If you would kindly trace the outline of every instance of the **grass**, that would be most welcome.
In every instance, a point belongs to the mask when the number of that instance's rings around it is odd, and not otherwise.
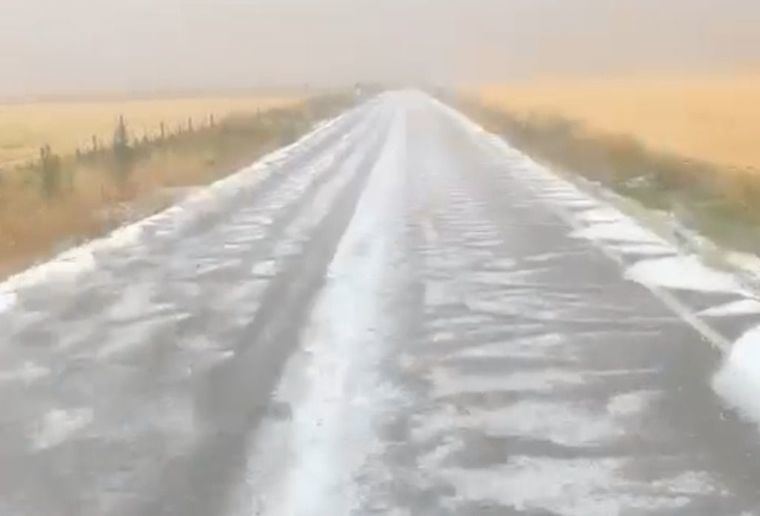
[[[217,97],[107,101],[36,102],[0,104],[0,169],[7,169],[37,158],[42,145],[50,145],[54,152],[65,155],[75,153],[76,149],[89,150],[93,145],[93,135],[101,146],[110,145],[117,119],[121,114],[127,119],[134,136],[141,138],[147,136],[152,138],[159,135],[161,123],[165,125],[165,132],[176,132],[180,127],[186,128],[190,118],[196,126],[207,122],[212,114],[219,120],[231,114],[252,114],[262,110],[295,105],[300,99],[293,97]]]
[[[736,73],[731,75],[679,77],[631,77],[627,78],[542,80],[529,83],[518,83],[485,87],[474,91],[486,105],[502,108],[517,116],[558,116],[581,123],[592,131],[621,134],[632,137],[653,150],[711,163],[717,166],[760,171],[760,147],[757,143],[757,134],[760,127],[760,74]]]
[[[483,97],[464,95],[454,99],[459,108],[474,118],[490,131],[501,135],[512,144],[534,158],[560,170],[571,172],[601,184],[648,207],[673,213],[684,224],[711,238],[715,242],[735,250],[758,253],[760,249],[760,176],[747,169],[719,163],[715,160],[703,160],[664,150],[663,146],[644,143],[643,138],[629,134],[601,130],[596,126],[555,113],[512,109]]]
[[[268,109],[242,107],[240,111],[231,111],[212,125],[196,125],[192,131],[146,138],[127,121],[129,145],[120,150],[108,146],[78,154],[52,154],[51,167],[46,168],[40,160],[15,166],[0,174],[0,277],[6,276],[58,251],[99,235],[126,221],[155,212],[171,203],[183,188],[204,185],[231,173],[267,152],[291,142],[309,130],[316,121],[336,114],[352,104],[350,95],[333,95],[300,100],[292,99],[284,104],[271,104]],[[265,106],[251,102],[248,106]]]

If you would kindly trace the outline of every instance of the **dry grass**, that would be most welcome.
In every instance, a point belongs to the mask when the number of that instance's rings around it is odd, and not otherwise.
[[[568,171],[606,186],[647,206],[673,214],[683,223],[722,244],[741,251],[760,252],[760,174],[748,173],[748,169],[718,164],[716,160],[699,160],[660,150],[661,146],[641,144],[640,139],[617,132],[599,130],[581,122],[545,112],[540,116],[528,116],[529,111],[514,111],[502,104],[486,103],[473,96],[461,96],[454,99],[461,109],[477,120],[490,131],[501,135],[522,151],[560,171]]]
[[[155,136],[159,133],[161,121],[165,123],[167,132],[174,132],[180,125],[186,127],[190,117],[198,125],[212,114],[219,120],[231,114],[249,114],[274,108],[291,106],[301,100],[294,97],[206,97],[196,98],[108,101],[46,102],[11,104],[0,104],[0,169],[6,169],[37,157],[41,146],[47,144],[58,154],[73,154],[77,148],[84,150],[91,148],[93,134],[102,143],[109,146],[118,116],[123,115],[126,119],[133,137]]]
[[[164,207],[174,200],[175,189],[207,184],[236,170],[270,150],[288,143],[308,130],[317,120],[335,114],[349,105],[350,96],[328,96],[311,99],[230,100],[226,119],[218,115],[216,124],[160,140],[132,143],[127,170],[111,149],[80,157],[62,154],[58,186],[54,195],[48,195],[43,187],[40,163],[9,168],[0,174],[0,278],[20,269],[57,251],[102,233],[126,220],[148,214]],[[220,112],[224,103],[182,100],[177,102],[141,103],[142,119],[138,110],[131,111],[132,120],[154,121],[168,118],[172,111],[178,118],[184,105],[204,113],[214,107]],[[84,104],[81,120],[72,104],[66,117],[68,128],[77,127],[85,133],[94,131],[90,119],[107,134],[113,134],[114,124],[102,104]],[[57,132],[52,121],[36,124],[41,133],[58,135],[65,140],[65,131]],[[43,104],[29,108],[43,120]]]
[[[486,104],[507,109],[514,115],[558,116],[583,122],[590,130],[629,135],[652,149],[728,167],[760,169],[760,146],[756,140],[760,126],[760,75],[748,73],[710,77],[638,77],[623,79],[576,79],[544,80],[531,83],[498,85],[478,89],[477,93]]]

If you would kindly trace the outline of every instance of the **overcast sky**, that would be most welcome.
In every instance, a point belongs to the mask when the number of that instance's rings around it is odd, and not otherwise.
[[[635,72],[664,69],[678,71],[722,69],[750,65],[760,60],[760,0],[0,0],[0,95],[242,87],[308,83],[316,85],[373,80],[455,82],[520,78],[540,74]]]

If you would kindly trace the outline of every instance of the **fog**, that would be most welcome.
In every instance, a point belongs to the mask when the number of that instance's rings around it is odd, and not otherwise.
[[[0,95],[239,88],[297,85],[319,86],[374,81],[455,83],[504,80],[550,74],[599,74],[662,71],[700,71],[750,67],[760,59],[760,1],[747,0],[67,0],[0,0]]]

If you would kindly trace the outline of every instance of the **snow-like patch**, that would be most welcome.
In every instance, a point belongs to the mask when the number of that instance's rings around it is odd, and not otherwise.
[[[274,277],[278,273],[279,269],[277,261],[272,259],[257,262],[253,265],[251,269],[251,273],[255,276],[266,277]]]
[[[33,447],[37,450],[42,450],[52,448],[61,444],[68,440],[72,439],[78,432],[88,426],[93,420],[93,411],[89,408],[78,408],[76,409],[53,409],[46,413],[41,420],[38,425],[37,431],[33,439]]]
[[[460,286],[456,280],[451,280],[447,281],[430,281],[425,284],[424,297],[424,302],[426,306],[432,307],[436,307],[460,303],[463,297],[461,284]]]
[[[466,278],[468,283],[478,285],[503,286],[508,287],[513,286],[517,283],[531,280],[538,276],[551,270],[549,267],[538,267],[531,269],[527,269],[512,271],[478,271],[467,274]]]
[[[628,417],[640,414],[645,411],[652,401],[658,394],[654,391],[641,390],[620,394],[611,398],[607,405],[607,410],[609,414],[615,417]]]
[[[619,244],[614,246],[614,249],[620,253],[625,254],[632,254],[652,256],[663,255],[671,255],[676,253],[675,249],[669,246],[661,244]]]
[[[413,431],[414,436],[419,437],[459,431],[464,429],[484,434],[488,436],[505,438],[512,437],[534,440],[550,441],[561,446],[582,447],[608,443],[625,434],[625,428],[604,411],[595,411],[583,406],[564,401],[559,402],[523,400],[494,410],[475,408],[459,411],[450,411],[440,415],[429,415],[420,419],[420,426]]]
[[[506,271],[514,269],[518,262],[513,258],[503,257],[494,258],[484,265],[483,270],[499,271]]]
[[[427,328],[432,332],[439,331],[450,331],[454,330],[458,332],[461,330],[469,331],[475,328],[482,329],[487,327],[494,322],[491,316],[485,314],[469,313],[465,312],[457,315],[453,315],[449,317],[441,317],[433,319],[427,324]]]
[[[624,222],[624,218],[619,211],[606,207],[602,208],[598,208],[584,211],[575,214],[576,219],[589,223],[615,223]]]
[[[760,278],[760,256],[753,254],[735,251],[726,251],[724,250],[721,257],[729,264],[754,276]]]
[[[365,465],[384,449],[377,427],[387,412],[404,402],[404,392],[383,378],[378,363],[387,349],[384,345],[395,327],[388,317],[387,299],[382,294],[398,279],[399,269],[393,251],[402,239],[402,229],[399,191],[403,184],[403,168],[398,165],[404,151],[405,127],[402,117],[394,117],[386,145],[372,171],[353,218],[341,239],[326,276],[326,283],[317,300],[301,338],[303,350],[289,361],[276,389],[276,402],[288,408],[288,417],[265,421],[252,443],[246,484],[239,495],[239,508],[234,514],[345,514],[360,513],[364,490],[385,473],[381,470],[365,471]]]
[[[484,469],[449,468],[443,470],[442,476],[454,486],[456,493],[451,502],[454,509],[463,503],[496,503],[522,512],[543,511],[570,516],[606,516],[634,511],[666,513],[687,507],[691,501],[712,488],[709,476],[700,472],[689,472],[678,477],[661,479],[656,482],[639,481],[626,478],[623,473],[629,461],[621,458],[585,459],[559,459],[544,457],[514,456],[505,465]],[[692,492],[694,486],[703,488],[703,492]],[[678,489],[685,486],[690,489]]]
[[[560,200],[556,203],[568,208],[583,209],[591,209],[599,207],[599,203],[593,200],[586,198],[577,198],[573,199]]]
[[[437,367],[430,375],[434,396],[438,398],[461,394],[491,392],[520,392],[524,391],[535,392],[544,392],[551,391],[557,388],[583,384],[585,381],[583,371],[553,368],[530,371],[521,371],[509,374],[495,374],[481,373],[465,374],[441,367]]]
[[[660,489],[667,490],[672,493],[702,496],[720,491],[725,495],[730,494],[725,490],[720,488],[716,482],[707,472],[701,471],[685,471],[671,478],[655,480],[652,485]]]
[[[558,333],[547,333],[544,334],[486,343],[468,347],[451,355],[453,359],[466,358],[481,358],[486,357],[533,358],[564,357],[571,354],[573,350],[568,342],[568,338]]]
[[[30,361],[26,361],[19,367],[0,371],[0,382],[6,382],[19,381],[27,383],[30,383],[50,375],[51,371],[50,369]]]
[[[541,253],[524,257],[523,260],[527,262],[534,263],[542,263],[555,261],[565,259],[568,255],[568,253],[564,251],[556,252],[552,251],[552,252]]]
[[[665,241],[632,221],[628,220],[621,220],[613,222],[609,222],[595,223],[583,228],[575,230],[571,233],[571,237],[597,241],[620,242],[627,242],[666,245]]]
[[[177,361],[176,365],[184,368],[184,374],[191,375],[224,361],[233,358],[236,353],[234,349],[227,349],[222,347],[222,343],[205,335],[198,334],[177,343],[178,348],[186,352],[186,355],[182,361]]]
[[[16,305],[18,297],[16,293],[12,291],[8,291],[0,288],[0,314],[11,309]]]
[[[426,473],[432,472],[434,474],[440,471],[442,465],[450,456],[466,448],[462,440],[450,435],[446,435],[441,438],[439,443],[430,451],[417,458],[418,473],[422,473],[424,479]],[[415,436],[415,429],[411,432]],[[430,485],[434,485],[434,482],[430,482]]]
[[[626,278],[648,286],[714,293],[742,293],[744,290],[734,275],[704,265],[696,255],[675,256],[651,259],[641,261],[628,268],[625,273]]]
[[[720,305],[703,310],[699,314],[700,316],[713,317],[717,317],[743,315],[756,314],[760,313],[760,301],[753,299],[743,299]]]
[[[132,321],[128,324],[122,325],[113,329],[101,347],[97,349],[96,356],[98,360],[108,360],[121,358],[144,349],[152,344],[162,330],[183,319],[188,318],[190,314],[175,314],[161,315],[140,321]]]
[[[659,374],[659,370],[655,368],[609,369],[587,369],[551,368],[520,370],[512,373],[498,374],[487,372],[462,373],[453,368],[440,366],[433,368],[428,377],[432,385],[434,397],[441,398],[456,395],[464,394],[494,392],[531,392],[535,393],[550,392],[574,386],[583,385],[590,382],[602,381],[607,378]]]
[[[727,401],[729,405],[737,409],[747,418],[760,424],[760,398],[758,394],[760,390],[760,325],[748,331],[735,342],[720,368],[713,378],[712,384],[715,391]]]
[[[136,281],[129,283],[125,289],[121,291],[117,299],[109,305],[106,311],[108,320],[112,322],[126,322],[141,318],[147,318],[154,314],[158,309],[170,307],[170,305],[153,303],[153,300],[160,286],[149,283]]]

